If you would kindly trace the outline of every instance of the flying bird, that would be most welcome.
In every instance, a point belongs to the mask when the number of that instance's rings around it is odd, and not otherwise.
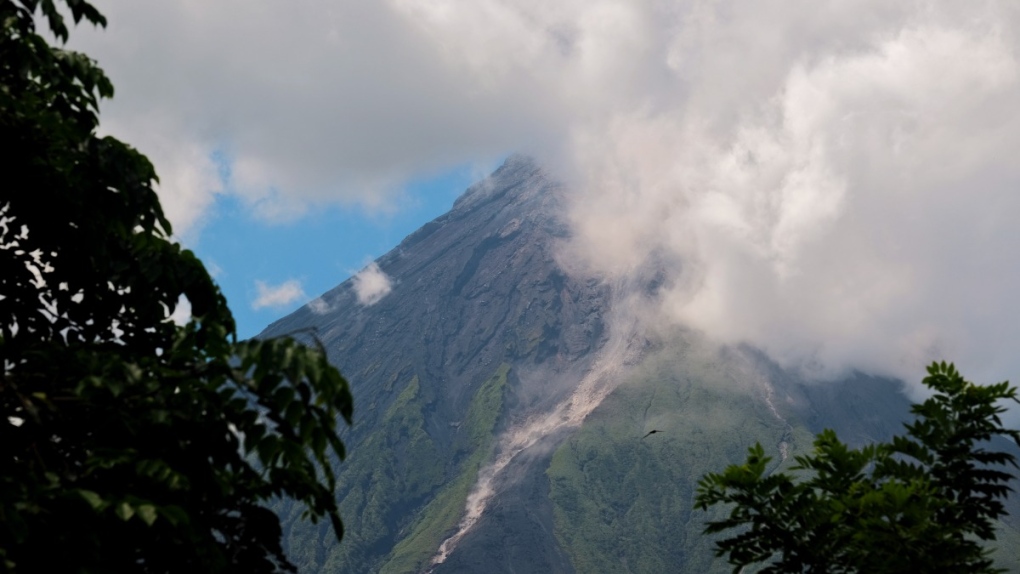
[[[654,429],[650,431],[647,434],[642,437],[642,440],[653,434],[658,433],[663,431],[656,430]]]

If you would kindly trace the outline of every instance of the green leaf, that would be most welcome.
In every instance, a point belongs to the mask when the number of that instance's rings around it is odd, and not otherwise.
[[[125,501],[120,502],[115,504],[114,509],[115,514],[120,518],[125,521],[129,520],[135,513],[135,509],[129,503]]]
[[[995,539],[994,520],[1002,517],[1011,474],[987,466],[1016,465],[1012,453],[990,452],[973,446],[999,435],[1014,437],[1018,431],[1002,428],[995,402],[1014,395],[1016,390],[1004,384],[979,387],[962,378],[951,363],[931,364],[924,383],[936,392],[932,397],[911,409],[919,418],[906,426],[907,436],[894,436],[891,442],[850,449],[829,429],[818,434],[813,454],[797,456],[795,470],[804,472],[795,486],[785,474],[764,475],[761,463],[764,455],[759,444],[750,448],[745,465],[731,465],[721,473],[709,473],[699,482],[696,505],[704,511],[717,504],[732,505],[727,519],[707,521],[705,533],[720,533],[737,527],[741,533],[716,541],[717,553],[739,568],[766,561],[773,563],[765,571],[874,572],[927,571],[995,572],[984,548],[975,541]]]
[[[147,525],[151,526],[155,521],[157,517],[157,514],[155,506],[148,504],[142,504],[136,508],[138,517],[142,519]]]
[[[123,564],[173,548],[173,559],[221,570],[239,569],[234,560],[290,566],[279,544],[279,520],[264,508],[275,496],[291,497],[315,518],[337,513],[332,472],[321,452],[309,453],[308,446],[328,445],[342,457],[343,445],[336,431],[336,419],[350,420],[351,402],[347,382],[320,356],[289,339],[237,342],[235,324],[222,293],[194,254],[175,243],[155,190],[156,171],[146,157],[111,136],[97,137],[99,101],[114,94],[111,82],[93,60],[47,40],[66,41],[71,31],[66,17],[105,26],[106,19],[86,0],[0,0],[2,60],[0,79],[0,147],[5,151],[5,183],[0,204],[0,246],[0,281],[3,285],[2,356],[17,358],[17,368],[6,371],[0,389],[0,415],[26,423],[2,442],[7,455],[0,463],[8,482],[0,485],[0,559],[17,556],[20,572],[120,571]],[[194,319],[182,328],[165,319],[183,294],[192,304]],[[38,540],[75,541],[72,556],[36,551]],[[167,519],[156,528],[110,528],[110,516],[154,525],[157,516]],[[243,532],[251,537],[242,543],[223,532]],[[238,432],[256,457],[241,453]],[[313,412],[298,412],[311,401],[321,407]],[[45,38],[36,32],[37,25],[53,32]],[[29,264],[45,277],[40,283],[30,270]],[[83,499],[94,512],[81,512]]]
[[[179,527],[187,525],[190,523],[190,519],[186,511],[180,507],[175,505],[159,507],[158,513],[175,527]]]
[[[76,492],[95,510],[101,510],[106,504],[104,500],[94,491],[80,489]]]

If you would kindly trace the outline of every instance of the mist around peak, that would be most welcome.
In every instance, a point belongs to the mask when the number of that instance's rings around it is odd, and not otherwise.
[[[572,247],[564,257],[604,277],[620,276],[658,256],[684,261],[683,268],[665,267],[657,314],[669,323],[690,325],[725,343],[748,342],[789,365],[807,366],[822,377],[853,367],[916,379],[929,359],[950,358],[978,381],[1017,378],[1020,299],[1020,232],[1010,216],[1020,210],[1020,169],[1013,155],[1020,145],[1020,70],[1020,15],[1013,0],[790,4],[779,0],[682,1],[394,0],[315,7],[265,6],[238,17],[233,6],[136,3],[110,0],[108,33],[81,32],[74,44],[100,59],[118,83],[118,97],[104,112],[104,128],[147,151],[161,167],[162,198],[178,232],[201,228],[217,194],[234,195],[259,218],[293,218],[325,204],[359,205],[382,213],[400,203],[400,186],[418,175],[466,162],[484,164],[513,150],[531,154],[571,188]]]

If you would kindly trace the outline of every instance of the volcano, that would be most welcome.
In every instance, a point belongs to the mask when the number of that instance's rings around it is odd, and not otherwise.
[[[302,521],[299,507],[280,502],[287,553],[302,572],[459,573],[728,572],[732,569],[712,552],[712,540],[700,534],[708,515],[692,508],[699,477],[744,459],[747,447],[760,441],[778,467],[791,465],[794,454],[809,451],[814,433],[830,427],[853,446],[899,434],[910,410],[900,382],[856,373],[842,380],[816,383],[786,370],[752,347],[722,347],[683,327],[649,330],[628,305],[636,297],[655,298],[658,273],[650,267],[621,282],[586,276],[558,259],[570,231],[564,217],[568,190],[529,158],[513,155],[489,177],[466,190],[448,213],[422,227],[374,263],[392,286],[385,295],[365,298],[352,278],[267,328],[259,337],[287,335],[318,339],[350,382],[355,399],[355,423],[343,438],[350,456],[334,466],[339,478],[337,494],[346,533],[338,544],[329,526]],[[1001,527],[999,563],[1020,572],[1020,530],[1015,518]]]

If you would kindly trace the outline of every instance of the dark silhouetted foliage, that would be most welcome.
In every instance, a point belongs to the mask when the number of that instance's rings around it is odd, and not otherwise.
[[[155,171],[145,156],[112,137],[96,137],[99,99],[112,96],[112,84],[90,58],[49,44],[35,29],[43,21],[60,42],[68,40],[67,18],[105,26],[105,18],[85,0],[67,0],[61,10],[53,0],[0,0],[0,143],[3,181],[0,196],[0,441],[0,570],[16,572],[262,572],[292,569],[282,553],[279,519],[263,505],[275,497],[291,497],[304,504],[311,519],[329,518],[339,538],[342,528],[333,494],[332,454],[345,455],[336,430],[340,417],[350,422],[352,403],[348,385],[320,349],[307,348],[289,339],[237,342],[234,323],[224,298],[196,256],[171,240],[171,230],[154,191]],[[183,297],[190,303],[192,319],[181,327],[168,319]]]
[[[1002,469],[1017,466],[1014,455],[989,449],[991,440],[1007,436],[1020,446],[1020,432],[1004,428],[999,416],[1006,409],[999,403],[1004,400],[1017,401],[1017,391],[1006,382],[981,387],[965,380],[950,363],[932,364],[923,382],[935,395],[911,409],[918,419],[906,426],[906,435],[858,449],[847,448],[830,429],[817,435],[812,455],[796,457],[796,477],[784,472],[768,473],[769,461],[760,444],[753,446],[745,463],[705,476],[699,484],[697,504],[703,511],[716,504],[733,505],[727,519],[709,522],[705,533],[737,532],[717,541],[717,556],[727,555],[736,572],[748,564],[764,563],[763,572],[873,573],[888,572],[996,572],[983,541],[995,540],[995,520],[1005,514],[1002,500],[1007,496],[1012,475]]]

